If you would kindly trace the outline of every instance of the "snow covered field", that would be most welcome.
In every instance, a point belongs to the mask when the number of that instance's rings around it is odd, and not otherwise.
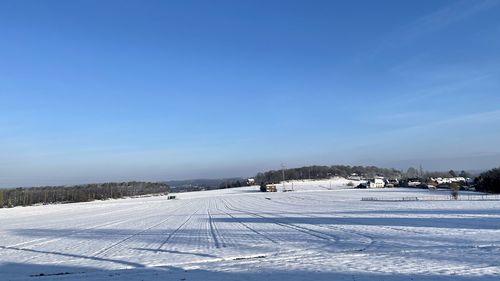
[[[164,197],[156,197],[114,200],[85,203],[0,209],[0,280],[289,280],[500,280],[500,201],[447,201],[371,202],[361,201],[361,197],[409,197],[447,194],[449,192],[405,189],[358,190],[345,188],[345,182],[316,182],[294,183],[295,192],[259,193],[257,187],[253,187],[179,194],[177,200],[168,200]]]

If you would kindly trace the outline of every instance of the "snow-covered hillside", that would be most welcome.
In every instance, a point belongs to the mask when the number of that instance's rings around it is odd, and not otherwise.
[[[362,202],[361,197],[408,197],[449,194],[445,191],[403,189],[351,190],[342,181],[323,182],[294,182],[295,192],[260,193],[257,187],[249,187],[178,194],[177,200],[168,200],[164,197],[138,198],[74,204],[5,209],[0,209],[0,280],[260,280],[498,280],[500,276],[500,201],[427,201],[405,202]]]

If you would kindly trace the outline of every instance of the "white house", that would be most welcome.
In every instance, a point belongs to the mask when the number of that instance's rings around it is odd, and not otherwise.
[[[371,188],[383,188],[385,185],[385,183],[383,179],[381,178],[375,178],[373,179],[369,179],[367,183],[368,187]]]

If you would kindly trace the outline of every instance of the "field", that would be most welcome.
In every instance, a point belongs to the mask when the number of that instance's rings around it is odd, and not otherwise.
[[[361,201],[363,197],[391,198],[448,195],[446,191],[399,189],[362,190],[346,189],[345,182],[316,182],[294,183],[294,192],[260,193],[257,187],[250,187],[179,194],[176,200],[168,200],[163,196],[82,203],[0,209],[0,280],[289,280],[500,280],[500,201],[435,201],[381,202]]]

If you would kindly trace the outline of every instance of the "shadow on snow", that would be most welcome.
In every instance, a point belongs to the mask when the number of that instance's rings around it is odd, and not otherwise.
[[[472,276],[468,277],[451,275],[415,274],[357,272],[324,272],[301,270],[280,270],[266,269],[251,271],[230,272],[226,271],[195,269],[188,270],[178,267],[167,266],[110,270],[101,270],[96,268],[73,266],[49,265],[14,263],[0,264],[0,275],[4,281],[37,280],[43,281],[52,280],[91,280],[95,281],[116,280],[138,281],[147,280],[179,280],[194,281],[198,280],[209,281],[239,280],[258,281],[284,280],[295,281],[315,280],[324,281],[336,280],[343,281],[361,281],[384,280],[388,281],[411,280],[427,280],[482,281],[494,281],[499,276]]]

